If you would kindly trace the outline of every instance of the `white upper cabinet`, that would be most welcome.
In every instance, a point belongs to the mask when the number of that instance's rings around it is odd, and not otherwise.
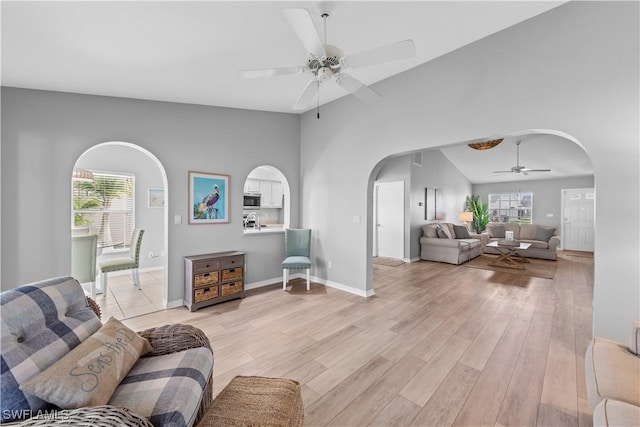
[[[245,180],[244,193],[258,193],[261,191],[260,186],[260,180],[254,179],[249,179]]]
[[[281,182],[275,181],[260,180],[259,184],[261,196],[261,207],[266,208],[282,208],[283,187]]]

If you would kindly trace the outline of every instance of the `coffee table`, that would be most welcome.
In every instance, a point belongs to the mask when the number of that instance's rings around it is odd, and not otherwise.
[[[521,242],[517,245],[500,245],[498,241],[492,241],[485,246],[491,247],[497,250],[501,254],[496,258],[487,264],[491,266],[509,268],[521,270],[526,269],[523,263],[530,263],[530,261],[521,255],[518,251],[526,251],[531,245],[531,243],[527,243]]]

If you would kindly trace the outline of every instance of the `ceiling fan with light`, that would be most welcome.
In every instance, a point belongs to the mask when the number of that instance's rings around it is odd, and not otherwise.
[[[492,173],[514,173],[518,174],[527,175],[531,172],[551,172],[551,169],[533,169],[520,165],[519,160],[519,149],[521,141],[516,142],[517,153],[516,157],[517,161],[516,160],[516,165],[509,170],[499,171],[495,171]]]
[[[240,71],[240,76],[246,78],[267,77],[299,73],[311,73],[311,79],[301,93],[293,107],[294,110],[302,110],[309,107],[314,98],[318,94],[320,85],[327,80],[334,79],[336,83],[348,92],[366,102],[373,102],[382,96],[344,71],[344,69],[363,67],[408,58],[415,56],[415,46],[413,41],[409,39],[346,56],[338,47],[326,43],[326,21],[329,16],[327,12],[320,13],[324,23],[324,42],[321,38],[307,9],[301,8],[288,8],[283,11],[287,19],[308,53],[305,65],[294,66],[266,69],[246,70]]]

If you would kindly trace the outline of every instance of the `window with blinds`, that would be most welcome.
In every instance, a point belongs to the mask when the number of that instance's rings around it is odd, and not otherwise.
[[[516,193],[489,194],[489,206],[488,206],[490,217],[492,222],[516,223],[532,223],[533,196],[533,192],[520,192]]]
[[[135,176],[131,174],[91,171],[94,179],[88,180],[73,180],[73,205],[72,209],[73,215],[72,221],[74,228],[88,228],[89,234],[98,234],[98,247],[102,248],[115,247],[129,247],[132,232],[134,227],[135,185]]]

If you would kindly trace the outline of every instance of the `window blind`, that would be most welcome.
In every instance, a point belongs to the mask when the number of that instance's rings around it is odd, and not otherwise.
[[[489,194],[489,209],[490,217],[492,222],[519,223],[532,223],[533,196],[533,192],[519,192],[514,193]]]
[[[115,247],[129,247],[134,226],[135,186],[135,178],[134,174],[98,172],[92,170],[93,176],[93,181],[73,181],[73,216],[72,221],[74,227],[88,227],[89,234],[98,234],[98,246],[102,248]]]

